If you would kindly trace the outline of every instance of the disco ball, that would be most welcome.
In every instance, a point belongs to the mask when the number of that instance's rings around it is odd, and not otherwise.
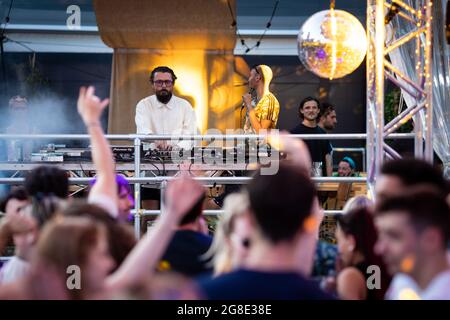
[[[367,50],[366,32],[362,25],[357,18],[345,11],[339,10],[325,10],[317,13],[307,19],[300,29],[298,37],[298,53],[301,61],[307,69],[320,77],[334,79],[343,77],[351,73],[360,65],[364,58]]]

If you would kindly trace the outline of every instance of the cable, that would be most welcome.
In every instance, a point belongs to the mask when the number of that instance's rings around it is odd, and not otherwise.
[[[149,163],[152,165],[155,169],[156,167],[156,169],[158,172],[158,176],[161,176],[161,170],[152,162]]]
[[[29,44],[42,44],[44,43],[40,43],[25,41],[19,41],[12,39],[8,37],[5,37],[6,40],[17,44],[20,46],[24,47],[32,53],[36,53],[37,52],[28,46],[24,44],[26,43]],[[86,75],[88,75],[96,78],[100,80],[106,80],[105,78],[100,76],[97,74],[86,71],[83,70],[69,65],[66,65],[67,68],[77,71]]]
[[[163,168],[163,173],[162,171],[163,176],[166,176],[167,172],[166,174],[165,163],[165,162],[163,158],[158,156],[155,156],[155,158],[157,158],[160,162],[161,163]]]
[[[157,155],[152,155],[150,158],[150,160],[155,160],[159,161],[162,166],[162,175],[165,176],[166,174],[165,163],[162,157],[156,156]],[[161,175],[161,170],[158,169],[158,175]],[[156,167],[153,163],[151,164],[155,167]]]
[[[251,47],[250,47],[246,44],[245,40],[240,33],[237,27],[236,17],[233,11],[229,0],[227,0],[227,2],[230,14],[232,18],[231,28],[232,27],[236,29],[236,33],[239,39],[240,39],[241,45],[245,47],[246,48],[245,53],[246,54],[251,51],[251,50],[260,46],[262,40],[266,34],[267,30],[271,27],[273,18],[275,15],[279,2],[279,0],[276,0],[269,20],[266,24],[265,30],[264,31],[257,41],[256,44]]]
[[[271,26],[271,23],[276,11],[278,6],[279,0],[277,0],[275,4],[270,18],[268,23],[266,24],[266,28],[263,33],[260,37],[255,46],[259,47],[261,41],[265,35],[267,31]]]
[[[67,65],[64,66],[68,68],[79,72],[83,74],[91,76],[100,80],[105,80],[109,81],[110,80],[97,74],[86,71],[83,70],[73,66]]]
[[[191,168],[193,164],[192,161],[189,165],[188,169],[188,173],[189,173],[191,177],[192,175]]]
[[[6,38],[6,42],[10,41],[11,42],[18,44],[18,45],[23,47],[30,51],[32,53],[36,53],[33,49],[28,46],[24,44],[24,42],[17,41],[12,39],[8,37],[4,37],[5,40]]]
[[[80,169],[81,169],[83,173],[86,177],[90,177],[89,176],[84,169],[81,162],[79,162]]]
[[[231,26],[234,27],[236,27],[237,24],[233,11],[229,0],[227,0],[227,4],[231,15],[233,19]]]
[[[158,159],[154,156],[152,156],[148,159],[150,160],[149,164],[151,164],[158,172],[158,176],[161,176],[161,170],[151,161],[154,160],[160,160]]]
[[[10,1],[10,5],[8,11],[8,12],[5,18],[5,23],[0,36],[1,41],[3,41],[3,37],[6,30],[6,28],[10,20],[10,15],[13,3],[14,0],[12,0]]]
[[[11,0],[7,15],[6,15],[5,19],[5,23],[0,35],[0,57],[1,61],[2,77],[4,84],[5,93],[8,92],[8,80],[6,76],[6,70],[4,52],[4,46],[5,34],[6,28],[10,20],[10,15],[13,3],[13,0]]]

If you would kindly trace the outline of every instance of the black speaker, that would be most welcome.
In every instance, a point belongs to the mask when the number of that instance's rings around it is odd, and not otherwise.
[[[447,0],[446,13],[445,31],[447,42],[450,46],[450,1],[448,0]]]

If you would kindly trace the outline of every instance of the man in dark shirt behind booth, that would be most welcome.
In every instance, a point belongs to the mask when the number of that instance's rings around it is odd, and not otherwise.
[[[212,243],[212,238],[208,233],[208,228],[202,214],[204,197],[202,197],[191,209],[189,213],[183,218],[178,227],[161,260],[159,267],[159,271],[174,271],[189,277],[193,277],[205,274],[210,274],[212,271],[212,266],[209,259],[205,259],[204,255],[208,250]]]
[[[319,127],[317,122],[320,111],[320,104],[318,100],[312,97],[307,97],[302,100],[299,106],[299,116],[302,122],[290,131],[293,134],[326,134],[326,131]],[[312,162],[318,162],[322,163],[322,176],[332,176],[332,171],[333,171],[331,155],[332,148],[328,139],[324,140],[304,140],[310,151]]]

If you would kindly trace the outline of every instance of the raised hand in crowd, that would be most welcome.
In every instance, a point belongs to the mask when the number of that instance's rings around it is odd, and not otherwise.
[[[295,138],[290,137],[288,132],[282,131],[278,133],[271,133],[267,138],[267,139],[271,146],[275,148],[281,152],[283,152],[287,155],[287,159],[300,167],[304,168],[309,176],[311,169],[311,157],[307,146],[302,140]]]
[[[184,216],[197,202],[203,196],[204,188],[198,182],[187,176],[184,176],[177,179],[173,179],[168,183],[165,195],[165,201],[162,213],[153,225],[138,243],[122,264],[117,271],[107,278],[106,283],[107,290],[118,290],[138,284],[144,278],[150,276],[155,269],[172,237],[176,227]]]
[[[109,103],[109,99],[100,100],[95,94],[95,89],[92,85],[87,88],[83,87],[80,88],[77,106],[78,112],[87,128],[89,134],[91,138],[91,145],[93,162],[97,171],[97,181],[90,192],[88,201],[101,206],[114,216],[118,216],[118,202],[117,187],[115,175],[115,164],[110,146],[104,135],[100,120],[101,115],[103,111]]]
[[[103,111],[109,103],[109,99],[100,100],[100,98],[95,95],[95,88],[92,86],[87,87],[89,88],[83,87],[80,88],[78,100],[77,105],[78,112],[82,118],[85,125],[88,127],[91,125],[100,125],[100,118]]]
[[[198,182],[187,176],[183,176],[178,179],[173,180],[168,183],[168,185],[165,196],[165,202],[164,204],[167,211],[176,215],[181,221],[181,218],[186,212],[190,210],[202,195],[205,192],[203,187]]]
[[[0,252],[1,252],[9,239],[12,235],[17,234],[27,233],[36,229],[37,227],[37,223],[35,219],[26,215],[13,213],[9,213],[4,216],[0,221]]]

